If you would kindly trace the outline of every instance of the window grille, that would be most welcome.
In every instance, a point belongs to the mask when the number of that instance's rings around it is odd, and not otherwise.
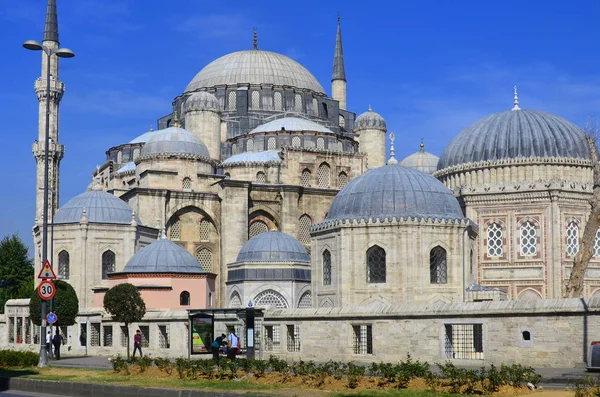
[[[347,179],[347,174],[344,172],[340,172],[340,173],[338,176],[338,186],[340,189],[344,188],[347,183],[348,177]]]
[[[107,326],[103,326],[103,346],[112,346],[113,344],[113,327],[109,325]]]
[[[316,98],[313,98],[312,101],[312,114],[316,116],[318,116],[319,110],[318,106],[318,102]]]
[[[121,335],[120,336],[120,343],[121,347],[127,347],[127,338],[128,332],[127,327],[123,326],[120,326]]]
[[[231,295],[229,305],[230,308],[238,308],[242,306],[241,299],[239,295],[240,294],[235,293]]]
[[[345,129],[345,120],[344,116],[340,115],[339,116],[339,126],[343,129]]]
[[[297,136],[294,136],[292,139],[292,147],[298,148],[296,147],[301,147],[301,138]]]
[[[213,270],[213,260],[211,251],[210,251],[204,247],[196,252],[196,258],[205,272],[212,272]]]
[[[200,233],[200,241],[201,241],[205,242],[210,240],[211,234],[212,225],[210,221],[206,219],[202,219],[200,222],[200,227],[199,225]]]
[[[281,110],[283,109],[282,102],[282,96],[281,92],[275,92],[274,95],[274,104],[275,110]]]
[[[115,255],[112,251],[108,250],[109,251],[105,251],[102,255],[102,279],[104,280],[108,279],[108,274],[114,272],[115,270]]]
[[[15,343],[15,317],[9,317],[9,343]]]
[[[248,139],[250,140],[247,140],[247,152],[251,152],[254,151],[254,141],[252,139]]]
[[[25,338],[24,343],[29,344],[31,344],[32,343],[31,338],[31,322],[29,317],[26,317],[24,321],[24,328],[25,326],[24,336]]]
[[[312,307],[312,297],[310,292],[305,292],[300,298],[298,304],[298,308],[308,308]]]
[[[294,103],[294,110],[297,112],[302,112],[303,107],[302,102],[302,96],[299,94],[295,94]]]
[[[58,267],[59,275],[64,279],[69,279],[70,263],[70,259],[69,254],[67,251],[63,250],[64,251],[59,252],[58,257],[59,266]]]
[[[24,333],[23,332],[23,318],[21,317],[17,317],[16,320],[16,329],[17,327],[16,334],[16,343],[18,344],[22,344],[23,342]]]
[[[306,187],[310,187],[310,178],[311,174],[309,170],[308,169],[304,169],[302,172],[301,177],[301,186]]]
[[[169,234],[170,240],[175,241],[179,241],[181,237],[181,223],[179,218],[176,218],[171,224]]]
[[[594,245],[594,251],[596,257],[600,256],[600,229],[598,229],[596,233],[596,235]]]
[[[146,348],[149,347],[150,337],[150,327],[148,326],[139,326],[139,328],[141,332],[141,341],[142,347]]]
[[[503,234],[502,229],[498,223],[492,223],[487,230],[487,251],[488,257],[501,257],[503,254]]]
[[[100,332],[101,328],[100,327],[100,323],[91,323],[90,326],[90,346],[100,346]]]
[[[265,307],[284,308],[288,308],[287,302],[283,296],[277,292],[273,290],[266,290],[255,296],[254,303],[256,307]]]
[[[311,223],[312,225],[312,221],[309,215],[305,214],[303,214],[299,219],[299,225],[298,240],[303,244],[310,244],[310,232],[309,234]]]
[[[309,139],[305,139],[304,142],[304,147],[308,149],[311,149],[316,147],[316,146],[315,142]]]
[[[437,246],[432,249],[430,253],[430,284],[447,284],[447,255],[446,250],[441,247]]]
[[[300,328],[298,324],[292,325],[287,325],[287,352],[300,352]]]
[[[520,252],[522,256],[532,256],[536,255],[537,249],[537,233],[535,225],[532,222],[528,221],[521,225],[520,232]]]
[[[367,250],[367,283],[386,283],[386,253],[384,249],[378,246],[373,246]]]
[[[356,325],[352,326],[354,335],[353,340],[353,350],[354,354],[366,355],[373,354],[372,325],[368,325]]]
[[[332,279],[332,272],[331,255],[329,250],[325,250],[323,253],[322,257],[323,261],[323,285],[331,285]]]
[[[567,228],[567,255],[572,256],[576,255],[579,249],[579,230],[578,225],[574,222],[570,222]]]
[[[266,183],[266,176],[264,172],[260,171],[256,174],[256,179],[257,183]]]
[[[236,92],[234,91],[230,91],[228,95],[228,110],[236,110]]]
[[[135,148],[133,151],[133,159],[134,161],[138,159],[140,153],[140,149],[139,148]]]
[[[190,304],[190,293],[187,291],[182,291],[180,295],[180,305],[183,306],[189,306]]]
[[[483,339],[483,329],[482,324],[445,324],[444,351],[447,359],[480,360],[484,360]]]
[[[159,348],[169,349],[170,347],[170,340],[169,325],[160,325],[158,326],[159,330]]]
[[[250,224],[249,229],[249,239],[263,233],[268,231],[268,227],[266,223],[262,221],[255,221]]]
[[[270,351],[279,350],[281,342],[280,341],[280,325],[270,325],[268,326],[264,326],[264,342],[266,351]]]
[[[189,177],[185,177],[182,182],[182,186],[184,190],[191,190],[191,179]]]
[[[318,137],[320,138],[317,138],[317,149],[324,150],[325,148],[324,139],[322,137]]]
[[[275,150],[276,148],[276,139],[274,137],[270,137],[269,139],[268,137],[267,149],[270,150]]]
[[[253,90],[251,96],[251,107],[254,109],[260,109],[260,94],[257,90]]]
[[[232,146],[232,153],[234,156],[237,152],[237,146],[235,142]]]
[[[328,164],[324,163],[319,166],[318,171],[318,186],[321,188],[328,188],[330,185],[330,168]]]

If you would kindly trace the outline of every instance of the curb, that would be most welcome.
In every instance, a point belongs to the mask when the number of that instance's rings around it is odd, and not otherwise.
[[[243,391],[242,393],[222,392],[215,390],[208,391],[150,388],[127,386],[117,386],[106,384],[99,384],[72,382],[41,380],[18,378],[0,378],[0,391],[11,390],[25,392],[42,393],[73,397],[182,397],[240,397],[241,395],[266,396],[273,397],[273,394],[265,395],[255,394],[250,391]]]

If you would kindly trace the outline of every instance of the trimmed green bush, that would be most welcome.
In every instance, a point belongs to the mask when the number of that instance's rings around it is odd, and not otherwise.
[[[17,367],[23,368],[37,366],[39,359],[39,354],[37,353],[26,351],[0,350],[0,368]]]

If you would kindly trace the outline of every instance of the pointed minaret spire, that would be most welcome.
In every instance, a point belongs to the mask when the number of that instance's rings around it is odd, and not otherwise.
[[[399,163],[398,162],[395,158],[395,153],[394,144],[395,136],[392,131],[389,136],[390,142],[390,157],[387,163],[389,165],[396,165]]]
[[[519,100],[518,102],[517,86],[514,86],[514,107],[512,108],[513,112],[515,110],[520,110],[520,107],[518,106]]]
[[[253,39],[253,47],[256,51],[258,48],[258,43],[257,32],[257,28],[254,28]]]
[[[334,61],[332,75],[332,99],[339,101],[339,109],[346,110],[346,78],[343,53],[340,17],[338,13],[337,33],[336,38],[336,43],[334,55]]]
[[[56,0],[48,0],[46,17],[45,24],[44,32],[43,41],[50,41],[58,43],[58,26],[57,15]]]

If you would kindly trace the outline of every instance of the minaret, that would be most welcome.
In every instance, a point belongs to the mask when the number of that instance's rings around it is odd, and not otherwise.
[[[340,17],[338,13],[338,20],[335,51],[334,56],[334,62],[332,76],[332,98],[338,101],[340,109],[346,109],[346,79],[343,55],[342,41],[340,21]]]
[[[50,115],[49,122],[49,134],[50,138],[49,147],[48,191],[49,196],[48,205],[49,222],[51,221],[59,204],[59,166],[64,153],[64,146],[58,143],[58,113],[59,103],[64,92],[64,84],[58,80],[59,74],[58,56],[54,55],[51,58],[51,69],[50,98],[49,111]],[[35,82],[35,90],[39,103],[38,139],[34,143],[32,149],[37,164],[36,169],[36,218],[38,223],[42,223],[43,217],[44,157],[44,149],[46,121],[46,106],[47,56],[42,52],[42,74]],[[59,47],[56,0],[48,0],[46,17],[42,45],[54,49]]]

